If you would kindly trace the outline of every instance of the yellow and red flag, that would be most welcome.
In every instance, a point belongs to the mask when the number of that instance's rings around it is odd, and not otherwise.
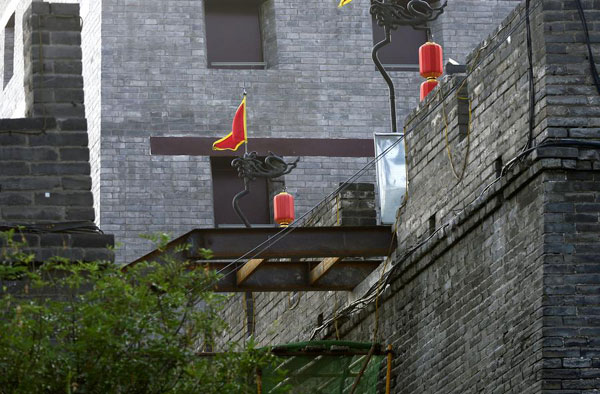
[[[246,110],[246,94],[244,97],[235,114],[232,124],[232,131],[226,136],[213,143],[213,150],[229,150],[236,151],[242,144],[247,142]]]
[[[340,2],[338,6],[339,7],[341,7],[351,2],[353,0],[340,0]]]

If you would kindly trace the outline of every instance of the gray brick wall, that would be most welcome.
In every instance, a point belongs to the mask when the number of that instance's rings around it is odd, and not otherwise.
[[[23,22],[23,64],[21,77],[24,85],[26,118],[0,119],[0,227],[25,226],[24,235],[39,262],[56,255],[79,260],[112,259],[114,254],[105,247],[114,243],[114,236],[95,233],[80,234],[79,227],[91,227],[94,220],[94,214],[90,172],[87,124],[85,120],[79,4],[51,4],[34,1],[21,15]],[[65,229],[69,234],[62,233]]]
[[[373,133],[389,131],[387,87],[371,62],[372,32],[367,0],[356,0],[340,10],[330,2],[268,0],[261,5],[262,26],[268,70],[216,70],[206,68],[203,5],[202,1],[126,1],[105,0],[102,4],[103,19],[102,24],[103,53],[102,64],[102,166],[100,221],[103,227],[115,232],[125,245],[119,256],[122,261],[132,260],[151,247],[143,241],[134,241],[139,233],[149,231],[172,219],[192,217],[190,221],[181,220],[163,228],[177,236],[193,227],[212,225],[211,213],[196,210],[200,207],[211,210],[211,190],[205,187],[209,173],[208,161],[196,158],[153,158],[146,156],[121,156],[112,154],[117,150],[147,151],[149,136],[203,136],[220,137],[229,128],[233,111],[239,102],[242,86],[248,89],[248,117],[250,137],[371,138]],[[303,213],[366,163],[367,159],[306,157],[286,180],[289,190],[295,194],[299,214]],[[399,95],[398,110],[400,119],[417,103],[419,77],[417,72],[393,72]],[[195,197],[164,210],[162,204],[149,209],[151,195],[165,195],[178,186],[169,180],[187,173],[204,175],[187,179]],[[140,220],[136,217],[124,218],[130,200],[148,207]],[[172,178],[154,179],[143,172],[155,170],[163,171]],[[114,179],[113,171],[121,171],[120,179]],[[142,141],[147,147],[137,149]]]
[[[498,170],[521,152],[528,135],[528,101],[524,9],[522,5],[480,46],[467,57],[474,69],[463,88],[471,99],[472,121],[468,138],[459,134],[464,105],[451,89],[463,84],[463,78],[445,79],[440,90],[445,99],[433,95],[407,117],[409,198],[399,212],[397,227],[399,248],[394,252],[389,286],[383,290],[378,304],[379,342],[394,344],[393,393],[429,392],[544,393],[595,393],[600,387],[598,308],[600,218],[598,210],[600,158],[598,146],[541,147],[507,169],[499,181],[488,187],[498,176]],[[532,19],[536,97],[534,138],[538,144],[557,137],[600,140],[597,109],[600,100],[592,83],[574,2],[532,0]],[[378,280],[377,272],[351,293],[304,293],[297,305],[283,294],[256,294],[256,333],[260,344],[276,344],[309,339],[318,325],[319,315],[330,322],[315,336],[365,341],[372,340],[376,313],[373,303],[346,316],[344,308]],[[458,173],[467,159],[465,175],[458,181],[451,172],[445,135],[445,112],[448,122],[448,143]],[[232,299],[232,338],[241,338],[237,317],[241,300]],[[597,19],[598,9],[593,1],[583,1],[588,22]],[[592,22],[592,38],[598,26]]]
[[[443,17],[434,22],[432,27],[433,39],[444,47],[444,59],[451,58],[464,64],[467,56],[476,45],[484,38],[493,32],[501,21],[519,4],[522,0],[449,0]]]
[[[147,154],[148,137],[152,135],[194,135],[219,137],[228,129],[232,112],[238,103],[242,86],[249,90],[249,120],[251,136],[294,137],[300,135],[329,138],[371,138],[372,132],[388,131],[387,88],[369,60],[372,42],[368,0],[356,0],[342,10],[327,2],[268,0],[261,5],[262,31],[268,70],[212,70],[206,68],[203,1],[118,1],[58,0],[80,3],[83,22],[83,69],[96,220],[104,228],[115,231],[124,246],[118,260],[129,261],[152,247],[137,238],[138,234],[160,229],[177,235],[193,227],[211,225],[212,196],[204,177],[181,180],[182,174],[209,174],[208,160],[194,158],[149,158]],[[296,195],[299,214],[307,210],[367,162],[351,158],[303,158],[299,170],[285,181]],[[17,55],[15,78],[2,94],[1,117],[25,116],[25,93],[22,86],[23,70]],[[417,103],[418,84],[422,81],[416,72],[393,72],[398,92],[397,106],[400,119]],[[181,199],[166,210],[154,205],[157,196],[169,195],[183,183],[187,182],[195,198],[184,203]],[[4,0],[0,5],[0,14],[5,20],[16,10],[17,37],[22,37],[20,16],[30,1]],[[146,207],[145,212],[124,214],[124,209],[132,203]],[[500,18],[505,2],[499,1],[488,4]],[[144,173],[150,167],[150,174],[161,171],[171,176],[157,179]],[[129,156],[134,152],[143,152],[146,156]],[[127,152],[127,156],[113,154],[117,151]],[[22,50],[17,38],[17,54]],[[114,179],[117,169],[120,179]]]
[[[96,0],[45,0],[50,3],[75,3],[80,4],[80,14],[82,26],[83,78],[85,88],[84,92],[86,105],[85,110],[88,126],[89,142],[94,196],[97,220],[99,220],[100,154],[100,82],[101,38],[100,25],[102,0]],[[0,4],[0,25],[4,28],[8,19],[15,12],[15,60],[14,74],[9,84],[0,94],[0,118],[17,118],[26,116],[26,104],[24,82],[23,45],[23,32],[22,28],[23,12],[31,5],[31,0],[3,0]],[[4,40],[2,29],[0,40]]]

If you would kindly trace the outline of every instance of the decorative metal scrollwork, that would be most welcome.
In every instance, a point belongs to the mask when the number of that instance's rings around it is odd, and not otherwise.
[[[239,177],[243,179],[244,183],[244,189],[235,195],[232,201],[232,206],[234,210],[246,227],[250,228],[252,226],[241,210],[238,203],[238,200],[250,193],[250,182],[254,180],[258,177],[265,177],[271,179],[282,176],[291,172],[297,165],[299,158],[292,162],[285,162],[285,160],[270,151],[263,163],[259,160],[257,152],[251,152],[245,153],[243,157],[239,157],[234,159],[231,164],[237,171]]]
[[[385,3],[384,0],[373,0],[371,5],[370,12],[375,18],[379,26],[383,26],[395,30],[402,25],[409,25],[416,29],[427,29],[426,23],[437,19],[443,13],[444,9],[447,5],[447,0],[439,7],[432,7],[426,0],[410,0],[406,6],[401,5],[393,2]]]
[[[247,178],[250,180],[254,180],[259,177],[275,178],[290,173],[296,166],[300,158],[298,158],[293,162],[289,163],[285,163],[284,159],[270,152],[268,156],[264,159],[264,163],[259,160],[258,157],[257,152],[252,152],[248,153],[245,153],[243,157],[234,159],[231,164],[238,172],[238,176],[242,178]]]

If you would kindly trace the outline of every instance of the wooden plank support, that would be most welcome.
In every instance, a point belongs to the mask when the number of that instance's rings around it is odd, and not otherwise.
[[[238,286],[244,283],[258,268],[262,263],[266,261],[266,259],[251,259],[238,270],[236,274],[237,278],[237,284]]]
[[[313,269],[311,271],[309,275],[309,281],[310,285],[313,285],[321,278],[338,262],[343,258],[341,257],[329,257],[324,259]]]

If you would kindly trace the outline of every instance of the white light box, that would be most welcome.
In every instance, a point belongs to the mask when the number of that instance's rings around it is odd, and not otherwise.
[[[405,197],[407,185],[406,172],[405,148],[403,138],[403,134],[397,133],[376,133],[374,136],[376,157],[386,152],[376,163],[376,170],[379,198],[381,213],[381,222],[384,224],[394,224],[396,219],[396,213],[403,201]]]

